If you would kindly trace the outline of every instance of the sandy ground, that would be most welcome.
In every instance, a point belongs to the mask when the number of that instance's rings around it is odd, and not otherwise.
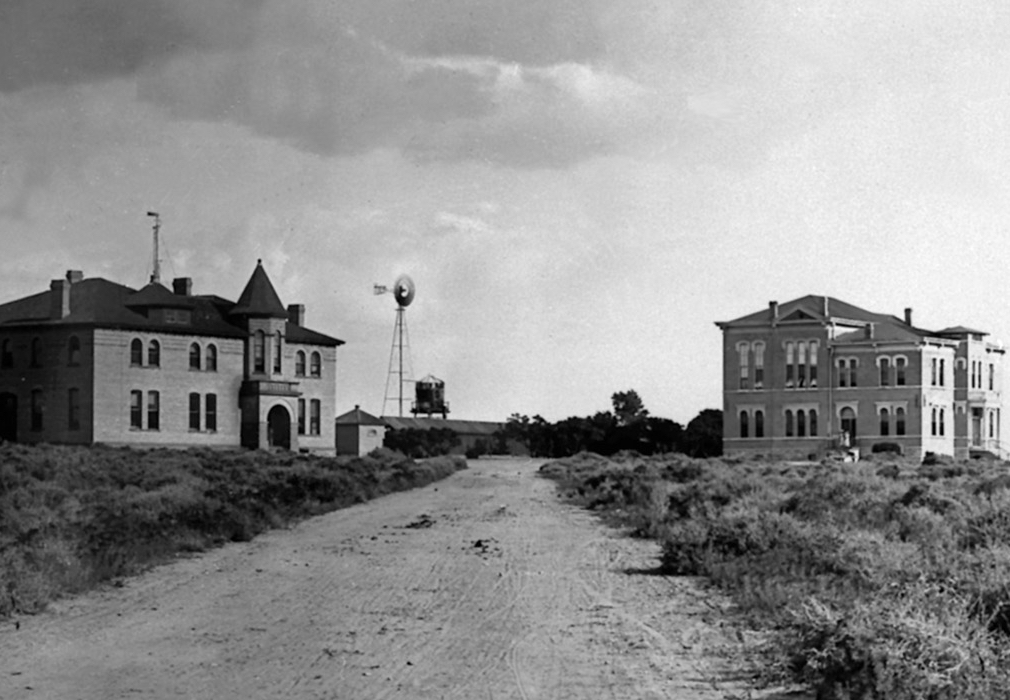
[[[539,463],[529,460],[481,460],[443,482],[308,520],[295,527],[163,566],[114,587],[52,605],[50,612],[0,624],[0,698],[111,700],[118,698],[421,698],[618,699],[747,697],[745,686],[733,680],[730,659],[739,645],[737,633],[723,623],[723,608],[696,581],[650,575],[659,555],[656,544],[626,538],[600,524],[590,513],[559,503],[552,483],[535,476]]]

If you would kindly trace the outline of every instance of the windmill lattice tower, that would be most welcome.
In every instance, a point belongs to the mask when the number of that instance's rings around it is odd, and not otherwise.
[[[385,390],[381,415],[393,415],[386,412],[387,405],[391,400],[397,404],[397,416],[404,417],[404,384],[414,384],[410,355],[409,336],[406,322],[405,311],[415,297],[415,285],[408,275],[400,275],[394,284],[392,291],[397,303],[397,307]],[[382,285],[375,285],[374,290],[375,294],[383,294],[391,290]],[[391,394],[394,375],[396,376],[396,383]]]

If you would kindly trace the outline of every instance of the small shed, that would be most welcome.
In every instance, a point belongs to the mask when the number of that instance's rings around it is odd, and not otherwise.
[[[380,419],[362,410],[358,404],[354,409],[335,418],[336,438],[336,451],[338,455],[352,455],[363,456],[375,449],[382,447],[386,429],[386,423]]]

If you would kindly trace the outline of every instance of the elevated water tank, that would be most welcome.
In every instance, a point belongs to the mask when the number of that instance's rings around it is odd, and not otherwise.
[[[449,411],[449,404],[445,400],[445,382],[432,375],[428,375],[422,379],[417,381],[415,385],[415,400],[410,411],[416,415],[424,414],[430,417],[435,414],[441,414],[445,419]]]

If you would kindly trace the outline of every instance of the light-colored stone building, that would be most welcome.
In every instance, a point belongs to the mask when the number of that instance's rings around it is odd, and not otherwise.
[[[869,453],[877,443],[897,443],[905,454],[920,458],[928,452],[960,458],[989,453],[1002,457],[1006,454],[1000,437],[1004,347],[987,341],[985,332],[959,326],[932,332],[913,326],[911,309],[906,309],[903,318],[868,311],[834,298],[810,295],[782,304],[772,302],[763,310],[717,325],[723,332],[724,452],[728,455],[758,454],[795,458],[818,457],[835,448]]]
[[[274,448],[334,453],[334,435],[336,352],[342,341],[304,327],[304,305],[284,307],[260,262],[236,303],[214,295],[194,295],[190,278],[175,278],[172,291],[154,280],[139,291],[101,278],[86,279],[76,270],[51,283],[49,290],[0,305],[0,439],[30,443],[108,444]]]

